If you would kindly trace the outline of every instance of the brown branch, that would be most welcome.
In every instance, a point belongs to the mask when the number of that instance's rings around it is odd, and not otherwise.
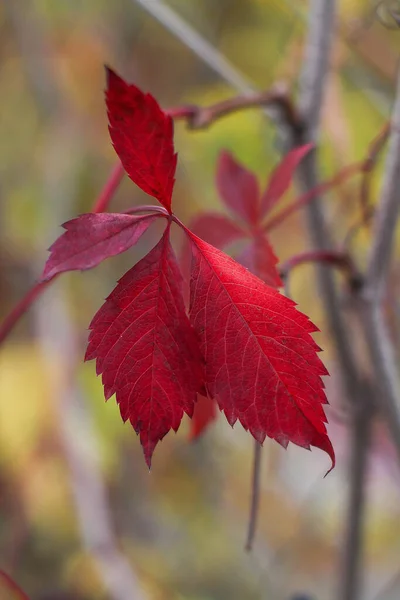
[[[187,121],[190,129],[203,129],[209,127],[217,120],[240,110],[255,108],[275,106],[280,109],[286,123],[292,128],[297,130],[302,126],[295,106],[290,97],[288,89],[286,85],[282,83],[273,85],[269,90],[254,93],[243,96],[239,95],[206,107],[191,106],[191,114],[187,114]]]
[[[360,274],[358,273],[354,264],[349,254],[345,252],[334,250],[326,250],[322,251],[316,250],[311,250],[295,255],[289,259],[279,267],[279,271],[283,279],[287,278],[291,271],[295,268],[300,265],[312,263],[321,263],[338,269],[346,275],[348,279],[349,287],[352,289],[361,287],[362,283]]]

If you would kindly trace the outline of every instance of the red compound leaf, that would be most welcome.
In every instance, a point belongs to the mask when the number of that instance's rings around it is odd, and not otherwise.
[[[106,400],[115,394],[123,420],[129,420],[140,438],[146,461],[149,467],[154,448],[170,429],[177,431],[184,413],[192,416],[197,394],[203,387],[203,363],[197,338],[186,315],[181,292],[181,275],[170,243],[168,226],[161,240],[150,253],[124,275],[91,322],[86,360],[96,359],[97,374],[101,374]]]
[[[173,122],[171,117],[164,113],[154,98],[149,94],[145,94],[133,84],[129,85],[113,71],[107,67],[107,82],[106,101],[108,112],[110,136],[115,149],[128,176],[144,191],[158,200],[167,210],[171,213],[171,198],[175,180],[175,174],[177,159],[173,144]]]
[[[46,263],[42,277],[42,281],[48,280],[60,273],[73,270],[87,270],[94,267],[107,258],[124,252],[136,243],[154,221],[161,216],[157,214],[138,216],[123,214],[99,213],[86,213],[63,224],[66,230],[53,244],[49,249],[51,253]]]
[[[259,219],[259,206],[260,202],[259,193],[259,188],[256,176],[235,160],[235,159],[229,152],[222,152],[219,158],[216,177],[216,182],[217,188],[222,199],[228,208],[243,219],[248,224],[253,225],[257,223]]]
[[[265,191],[261,199],[261,216],[264,217],[276,204],[282,197],[290,187],[296,168],[304,157],[313,148],[313,144],[306,144],[290,151],[282,160],[270,177]]]
[[[286,447],[290,441],[309,450],[312,445],[328,452],[334,466],[334,451],[326,431],[323,405],[327,403],[321,376],[328,373],[317,355],[319,349],[311,335],[317,329],[308,318],[297,310],[294,303],[264,283],[228,256],[187,231],[192,241],[193,259],[191,286],[190,320],[201,341],[201,349],[205,359],[205,382],[208,395],[215,398],[232,426],[237,419],[261,444],[267,435]]]
[[[203,395],[199,394],[197,402],[195,406],[193,416],[191,420],[190,427],[189,439],[194,440],[201,436],[211,423],[216,419],[218,411],[217,410],[217,406],[215,400]]]

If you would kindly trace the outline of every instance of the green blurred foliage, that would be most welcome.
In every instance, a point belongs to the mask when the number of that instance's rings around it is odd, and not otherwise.
[[[338,446],[338,469],[325,481],[326,459],[317,451],[310,454],[292,447],[285,452],[269,440],[265,443],[260,517],[256,547],[251,556],[243,551],[249,504],[252,440],[237,424],[233,430],[221,418],[197,444],[187,443],[188,423],[184,423],[177,435],[169,434],[156,450],[152,472],[148,474],[135,433],[122,422],[113,399],[106,405],[93,364],[82,365],[88,322],[121,273],[150,248],[157,234],[153,231],[133,250],[88,273],[67,275],[26,315],[0,353],[0,566],[14,575],[33,600],[68,598],[91,600],[109,598],[96,552],[85,546],[76,503],[76,479],[65,441],[72,438],[83,465],[93,463],[106,492],[117,548],[130,564],[149,600],[284,599],[306,588],[322,600],[332,597],[340,548],[346,485],[346,428],[336,416],[340,411],[340,391],[311,266],[300,267],[291,280],[291,295],[322,329],[318,339],[325,350],[324,357],[333,374],[328,391],[335,412],[330,413],[332,435]],[[105,62],[156,96],[164,107],[188,103],[207,105],[232,95],[231,89],[131,0],[63,0],[5,0],[0,6],[0,314],[1,318],[39,276],[49,244],[60,234],[59,224],[76,214],[89,210],[117,159],[109,141],[103,97]],[[369,144],[388,118],[400,37],[370,18],[372,5],[362,0],[342,0],[324,114],[321,148],[321,178],[329,177],[346,164],[366,157]],[[172,5],[261,89],[283,79],[296,90],[307,18],[306,3],[298,0],[175,0]],[[177,213],[188,223],[200,210],[223,210],[214,187],[215,165],[219,150],[227,148],[256,173],[264,186],[283,148],[275,126],[258,110],[229,115],[204,132],[190,132],[180,123],[175,130],[180,163],[174,201]],[[372,502],[367,534],[367,549],[372,586],[377,589],[396,566],[399,547],[398,493],[390,476],[394,461],[387,442],[378,445],[372,478]],[[338,241],[342,243],[350,226],[359,218],[359,184],[355,180],[326,195],[324,201]],[[295,215],[270,236],[281,260],[309,247],[301,215]],[[113,203],[115,210],[149,201],[130,181],[123,181]],[[362,229],[354,240],[355,258],[363,264],[370,240],[369,229]],[[383,165],[379,160],[371,185],[371,201],[376,202]],[[297,192],[293,188],[282,203],[293,201]],[[62,345],[72,337],[74,348]],[[0,587],[0,600],[8,593]],[[78,393],[77,406],[70,400]]]

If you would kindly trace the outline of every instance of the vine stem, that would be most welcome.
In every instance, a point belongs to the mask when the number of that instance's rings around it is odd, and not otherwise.
[[[28,596],[16,582],[4,571],[0,568],[0,579],[2,579],[6,586],[14,596],[20,600],[30,600]]]
[[[308,263],[321,263],[335,267],[339,269],[346,274],[351,282],[355,283],[359,281],[359,276],[352,261],[350,256],[346,252],[333,250],[320,251],[318,250],[311,250],[293,256],[280,266],[279,271],[284,278],[297,266]],[[361,286],[361,281],[359,283]]]
[[[246,551],[251,551],[252,549],[257,527],[258,514],[259,510],[260,491],[261,479],[261,469],[262,447],[260,443],[254,440],[253,463],[252,477],[251,494],[251,503],[247,537],[246,545],[245,547]]]
[[[102,191],[99,196],[95,202],[93,207],[92,212],[96,213],[105,212],[107,209],[110,202],[123,179],[125,172],[120,161],[114,167]]]
[[[19,302],[18,302],[0,325],[0,345],[6,338],[19,320],[35,301],[49,286],[57,278],[57,275],[46,281],[40,281],[33,286]],[[113,169],[102,191],[94,204],[92,212],[97,213],[104,212],[107,208],[118,187],[122,180],[124,173],[121,163],[118,163]]]

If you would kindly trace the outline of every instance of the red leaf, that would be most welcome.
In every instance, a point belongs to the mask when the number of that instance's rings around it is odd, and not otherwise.
[[[207,428],[217,417],[217,406],[215,400],[203,395],[198,394],[198,399],[195,405],[193,416],[191,420],[189,439],[194,440],[201,436]]]
[[[225,216],[217,213],[206,213],[199,216],[192,221],[190,229],[196,235],[211,244],[221,249],[234,242],[247,236],[246,232],[237,225],[231,220]]]
[[[154,98],[149,94],[145,94],[133,84],[129,85],[115,73],[107,67],[107,84],[106,99],[109,121],[109,130],[113,145],[129,177],[144,191],[158,200],[167,210],[171,213],[171,202],[177,159],[173,144],[173,122],[171,117],[164,113]]]
[[[203,364],[197,338],[186,315],[181,293],[181,275],[170,243],[168,226],[161,240],[150,253],[124,275],[90,324],[91,331],[85,360],[96,359],[97,374],[101,374],[106,400],[115,394],[123,420],[129,420],[140,438],[146,461],[150,468],[152,454],[156,445],[170,429],[178,430],[184,412],[192,416],[197,393],[203,386]]]
[[[238,262],[255,274],[267,284],[275,288],[281,287],[283,284],[277,269],[278,260],[271,245],[264,234],[260,232],[254,239],[244,250],[238,258]]]
[[[86,270],[94,267],[107,258],[123,252],[135,244],[156,218],[160,218],[158,214],[135,216],[125,214],[99,213],[86,213],[63,224],[66,230],[53,244],[49,249],[51,253],[46,263],[42,277],[42,281],[50,279],[59,273],[74,270]]]
[[[259,194],[259,188],[256,176],[235,160],[235,159],[229,152],[222,152],[219,158],[216,177],[216,184],[220,195],[227,207],[242,218],[249,224],[256,224],[259,217],[259,207],[260,203]]]
[[[222,252],[188,232],[192,240],[193,256],[190,315],[191,323],[199,336],[206,364],[205,378],[208,395],[216,400],[232,426],[237,419],[261,444],[268,435],[285,447],[291,442],[308,449],[313,445],[328,452],[334,466],[334,451],[326,431],[323,404],[327,403],[321,378],[328,373],[317,355],[319,349],[310,334],[317,330],[307,317],[298,311],[293,302],[263,282]]]
[[[313,148],[313,144],[307,144],[302,146],[295,148],[288,153],[282,160],[270,177],[266,190],[262,196],[261,201],[261,217],[265,216],[275,205],[282,197],[289,188],[291,184],[294,173],[298,165],[304,157]]]

